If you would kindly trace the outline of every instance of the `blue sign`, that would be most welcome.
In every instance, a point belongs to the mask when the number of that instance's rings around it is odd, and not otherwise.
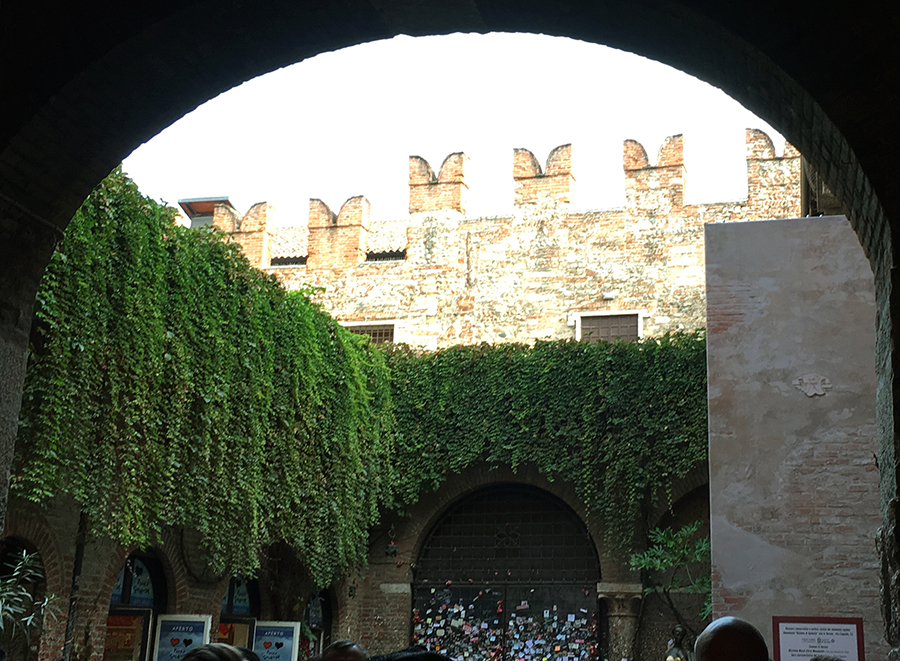
[[[293,622],[267,623],[258,622],[255,629],[253,651],[260,657],[261,661],[296,661],[299,648],[300,624]]]
[[[155,661],[181,661],[187,652],[208,642],[209,616],[179,616],[160,616],[157,623],[156,650]]]

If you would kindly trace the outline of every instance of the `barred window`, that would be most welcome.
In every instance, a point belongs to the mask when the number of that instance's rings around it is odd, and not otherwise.
[[[367,252],[365,261],[370,262],[402,261],[406,259],[406,249],[402,250],[377,252]]]
[[[307,264],[307,256],[294,256],[292,257],[275,257],[271,258],[270,263],[271,266],[302,266]]]
[[[580,339],[588,342],[623,340],[634,340],[640,337],[639,325],[640,321],[639,315],[635,313],[628,314],[598,315],[584,315],[580,317]]]
[[[367,335],[374,344],[382,344],[393,343],[394,339],[394,324],[382,324],[380,325],[362,325],[348,326],[347,330],[354,334]]]

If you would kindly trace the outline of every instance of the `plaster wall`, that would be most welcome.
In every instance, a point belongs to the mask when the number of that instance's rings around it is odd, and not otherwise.
[[[863,616],[867,659],[887,658],[879,604],[876,530],[880,524],[875,407],[875,295],[872,271],[846,218],[835,217],[706,226],[711,522],[714,616],[737,615],[754,623],[772,643],[772,615]]]

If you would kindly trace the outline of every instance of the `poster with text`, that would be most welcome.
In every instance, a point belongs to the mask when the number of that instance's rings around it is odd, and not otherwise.
[[[208,643],[211,623],[211,615],[161,615],[157,618],[154,661],[181,661],[187,652],[194,648]]]
[[[834,657],[843,661],[865,661],[862,618],[816,617],[802,617],[774,616],[773,621],[773,633],[774,661],[806,661],[818,655]]]
[[[260,657],[261,661],[297,661],[299,651],[300,635],[300,622],[257,622],[254,635],[253,651]]]

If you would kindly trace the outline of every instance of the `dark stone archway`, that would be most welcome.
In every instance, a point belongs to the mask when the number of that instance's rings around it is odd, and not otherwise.
[[[132,149],[205,100],[249,78],[326,50],[405,33],[419,35],[466,31],[526,31],[573,37],[628,50],[672,65],[716,85],[775,126],[807,157],[842,200],[874,268],[878,298],[879,417],[881,438],[882,499],[886,520],[883,548],[888,640],[900,646],[897,587],[900,580],[900,557],[894,513],[897,496],[894,423],[894,316],[900,316],[894,285],[892,229],[900,215],[900,164],[894,152],[896,112],[900,98],[900,8],[886,12],[876,3],[825,2],[812,6],[798,0],[681,0],[311,0],[305,3],[294,0],[141,0],[125,5],[107,0],[67,5],[41,0],[11,0],[0,5],[0,335],[0,503],[5,502],[8,468],[16,425],[34,292],[60,231],[92,187]],[[566,90],[533,90],[535,98]]]

